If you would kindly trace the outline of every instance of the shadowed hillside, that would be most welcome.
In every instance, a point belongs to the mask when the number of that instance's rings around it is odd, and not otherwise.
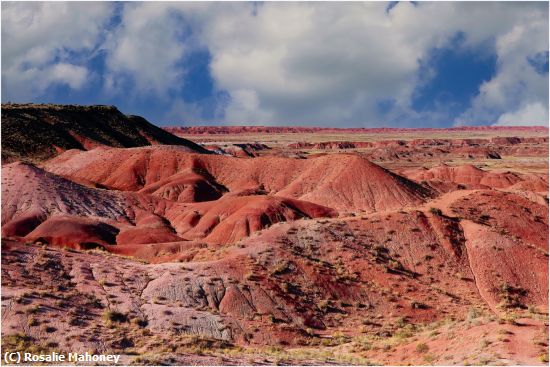
[[[21,159],[33,161],[40,161],[50,158],[63,151],[71,149],[87,150],[98,146],[133,147],[161,144],[177,145],[184,146],[195,152],[206,153],[206,150],[190,141],[180,138],[153,125],[146,120],[138,116],[128,116],[121,113],[116,107],[99,105],[93,106],[60,105],[42,104],[2,104],[2,159],[4,163]]]

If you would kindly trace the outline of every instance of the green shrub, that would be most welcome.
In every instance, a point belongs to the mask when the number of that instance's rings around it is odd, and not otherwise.
[[[423,354],[428,352],[429,350],[429,348],[427,344],[423,343],[419,343],[416,347],[416,351]]]
[[[432,207],[429,209],[430,213],[431,213],[435,215],[441,216],[443,215],[442,211],[438,208],[434,208]]]
[[[103,314],[103,320],[107,323],[114,323],[114,322],[118,323],[122,323],[127,321],[127,317],[126,314],[120,312],[115,310],[106,310]]]

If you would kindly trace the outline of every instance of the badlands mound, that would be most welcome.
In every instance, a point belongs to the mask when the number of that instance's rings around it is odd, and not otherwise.
[[[2,168],[2,235],[7,236],[26,236],[50,218],[54,218],[37,232],[44,232],[47,228],[51,232],[55,232],[57,226],[63,221],[71,222],[74,230],[67,229],[67,233],[71,232],[78,232],[78,228],[82,228],[84,218],[93,222],[86,222],[87,225],[103,228],[108,224],[117,226],[124,225],[133,225],[143,215],[156,212],[163,213],[171,203],[152,196],[135,193],[129,193],[105,190],[87,187],[46,171],[31,164],[18,162],[6,165]],[[65,231],[59,231],[60,241],[64,238],[61,234]]]
[[[429,169],[424,168],[407,170],[403,171],[404,176],[418,182],[428,182],[433,187],[450,187],[448,184],[458,184],[464,187],[477,188],[489,188],[500,189],[509,188],[521,190],[540,192],[548,192],[548,181],[546,175],[526,174],[520,174],[508,171],[485,171],[472,165],[451,166],[443,164]],[[447,184],[443,186],[440,184]]]
[[[108,245],[117,245],[177,242],[195,240],[202,240],[214,244],[232,243],[279,222],[310,218],[336,216],[336,212],[330,208],[303,201],[272,196],[233,196],[203,203],[185,204],[138,192],[127,192],[99,189],[81,185],[27,163],[12,163],[3,167],[2,174],[2,235],[10,237],[23,237],[27,240],[44,242],[55,245],[81,248],[93,243],[113,251]],[[125,252],[129,254],[130,249],[126,248]]]
[[[49,171],[68,177],[90,181],[112,189],[137,191],[179,198],[183,191],[182,201],[189,201],[189,197],[199,197],[193,193],[197,185],[186,181],[189,177],[207,187],[208,197],[217,197],[225,191],[234,192],[259,188],[273,195],[303,200],[342,211],[375,211],[393,209],[420,203],[431,197],[431,191],[420,185],[393,173],[359,156],[348,154],[325,156],[309,159],[301,159],[270,157],[260,157],[252,159],[241,159],[223,156],[191,154],[179,148],[171,147],[146,147],[130,149],[95,149],[87,152],[69,151],[47,162],[44,167]],[[193,175],[180,176],[182,171],[193,172]]]
[[[98,146],[131,147],[161,144],[167,144],[184,146],[190,151],[206,153],[205,149],[194,143],[171,134],[166,131],[151,124],[141,117],[124,115],[115,106],[94,106],[23,104],[2,104],[2,161],[9,161],[27,159],[33,161],[38,161],[50,158],[63,151],[70,149],[88,150]]]
[[[48,215],[62,214],[92,217],[100,217],[113,220],[128,220],[126,209],[129,205],[125,201],[124,195],[120,193],[89,188],[45,171],[33,165],[19,162],[6,165],[2,168],[2,227],[4,235],[25,235],[27,231],[24,227],[29,224],[44,220]],[[14,220],[22,226],[17,225]]]
[[[199,203],[188,206],[189,210],[173,217],[174,209],[168,216],[175,225],[177,232],[182,234],[186,239],[203,239],[209,243],[216,244],[226,244],[235,243],[239,240],[249,236],[253,233],[269,227],[275,223],[293,221],[306,218],[333,217],[338,214],[330,208],[303,201],[270,196],[240,196],[224,198],[218,201]]]

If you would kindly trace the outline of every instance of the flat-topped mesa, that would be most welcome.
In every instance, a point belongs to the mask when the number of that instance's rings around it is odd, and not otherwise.
[[[176,135],[219,135],[242,134],[258,134],[256,133],[269,134],[332,133],[362,133],[366,134],[387,133],[426,132],[461,131],[475,131],[479,132],[492,131],[523,131],[548,133],[548,127],[544,126],[465,126],[446,128],[404,128],[374,127],[370,128],[360,127],[341,128],[327,127],[303,126],[261,126],[257,125],[251,126],[236,126],[169,126],[164,129]]]
[[[97,110],[102,110],[106,111],[119,112],[117,107],[113,105],[100,105],[102,104],[93,105],[64,104],[42,103],[2,103],[2,109],[5,110],[33,109],[56,110],[72,110],[76,111]]]
[[[2,104],[2,159],[4,163],[19,160],[27,160],[36,162],[51,158],[64,151],[71,149],[89,150],[99,146],[126,147],[133,147],[163,144],[184,146],[190,151],[200,153],[209,153],[206,149],[188,140],[180,138],[156,126],[139,116],[125,115],[113,106],[98,105],[90,106],[39,104]]]

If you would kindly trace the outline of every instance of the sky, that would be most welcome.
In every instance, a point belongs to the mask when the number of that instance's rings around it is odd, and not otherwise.
[[[445,127],[469,125],[548,125],[549,14],[547,2],[233,2],[227,3],[165,2],[2,2],[1,102],[20,102],[116,105],[123,113],[139,115],[158,125],[258,125],[356,127]]]

